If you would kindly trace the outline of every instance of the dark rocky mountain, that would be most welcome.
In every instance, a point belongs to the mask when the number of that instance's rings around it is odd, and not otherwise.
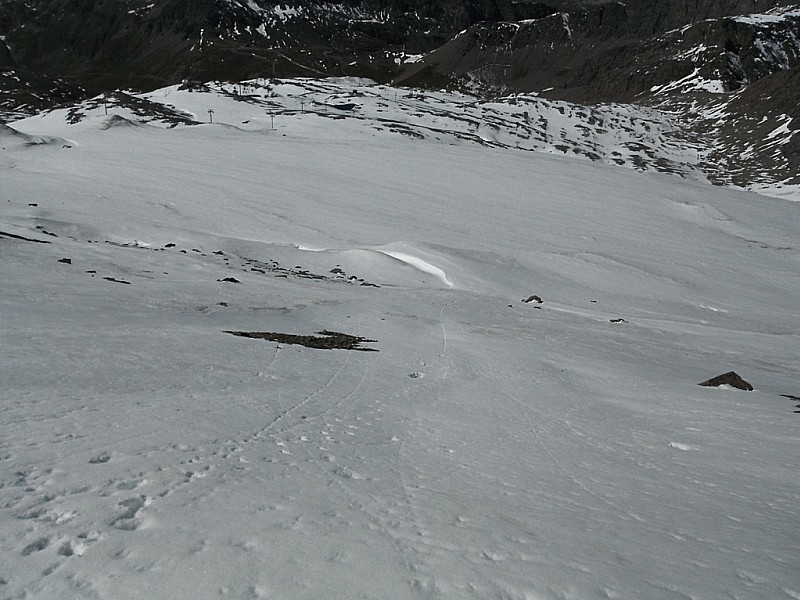
[[[542,91],[547,95],[580,102],[615,101],[634,101],[685,77],[721,82],[722,91],[732,91],[762,77],[798,66],[800,58],[800,5],[776,0],[709,1],[663,0],[659,2],[633,0],[626,3],[608,2],[556,13],[543,18],[520,21],[481,22],[439,48],[424,60],[406,69],[396,80],[413,85],[450,84],[454,81],[469,82],[483,87]],[[745,17],[757,10],[775,10],[776,16],[759,19]],[[781,6],[787,9],[782,15],[778,10]]]
[[[791,134],[798,121],[800,52],[800,3],[787,0],[403,0],[143,0],[5,0],[0,3],[0,109],[5,115],[22,114],[114,89],[150,89],[185,80],[240,80],[254,77],[352,75],[408,86],[460,88],[486,94],[534,92],[546,97],[582,103],[638,102],[684,113],[687,126],[718,140],[709,160],[738,149],[751,156],[750,130],[766,131],[778,117],[790,118],[786,126]],[[799,136],[790,136],[778,154],[736,163],[740,179],[748,179],[755,168],[781,180],[798,179]],[[706,118],[714,112],[727,115],[723,121]]]
[[[756,27],[724,17],[754,13],[793,3],[782,0],[631,0],[625,3],[602,0],[346,0],[324,3],[313,0],[294,0],[286,4],[270,0],[7,0],[0,4],[0,67],[30,73],[56,75],[94,91],[116,87],[152,88],[183,79],[234,79],[270,75],[362,75],[417,84],[461,83],[465,78],[488,85],[533,90],[554,87],[561,97],[580,100],[629,99],[641,91],[669,80],[681,70],[665,54],[703,43],[709,48],[721,48],[721,55],[741,52],[745,78],[760,74],[764,65],[754,65]],[[411,69],[401,68],[403,56],[437,51]],[[727,87],[735,87],[742,76],[732,66],[725,74]],[[703,62],[712,66],[719,56],[702,56]],[[687,32],[679,29],[693,23]]]

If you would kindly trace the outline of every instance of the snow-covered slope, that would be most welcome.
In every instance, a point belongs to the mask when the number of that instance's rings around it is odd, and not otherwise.
[[[106,98],[97,97],[68,109],[56,110],[26,121],[26,127],[41,132],[65,122],[76,126],[89,117],[116,116],[135,122],[170,127],[212,122],[250,131],[279,130],[290,125],[314,136],[320,130],[325,135],[354,128],[373,135],[384,132],[457,145],[478,143],[483,146],[570,155],[638,169],[669,172],[696,179],[706,179],[700,168],[706,148],[703,140],[685,130],[676,116],[666,112],[625,104],[578,105],[521,94],[486,100],[460,93],[401,89],[355,78],[333,78],[327,79],[255,80],[234,84],[210,83],[195,87],[173,86],[144,94],[116,93]]]
[[[456,92],[411,90],[382,85],[366,79],[331,78],[323,80],[307,79],[258,79],[235,84],[211,83],[189,86],[172,86],[144,94],[120,92],[87,100],[70,108],[51,111],[25,123],[28,128],[43,133],[67,123],[78,126],[87,118],[106,116],[169,127],[212,122],[250,131],[278,130],[289,124],[313,135],[332,119],[338,122],[332,131],[354,127],[374,135],[384,132],[458,145],[470,144],[581,157],[640,170],[652,170],[749,189],[789,199],[800,199],[800,181],[790,149],[795,146],[792,118],[788,113],[772,117],[740,119],[749,92],[716,98],[689,96],[664,102],[659,109],[616,103],[585,106],[520,93],[487,100]],[[729,135],[733,130],[759,131],[757,136]]]
[[[215,93],[162,90],[159,102],[175,105],[149,124],[129,108],[95,106],[22,120],[0,134],[0,598],[512,598],[793,598],[800,597],[797,404],[800,355],[796,299],[800,290],[800,204],[707,185],[693,180],[515,148],[538,138],[488,133],[493,119],[522,124],[507,108],[417,100],[362,91],[348,96],[285,81],[270,98],[246,84],[246,102]],[[754,385],[755,392],[699,387],[696,383],[733,368]],[[322,331],[354,335],[363,351],[309,347],[335,338]],[[212,117],[214,124],[165,126]],[[228,333],[259,332],[273,341]]]

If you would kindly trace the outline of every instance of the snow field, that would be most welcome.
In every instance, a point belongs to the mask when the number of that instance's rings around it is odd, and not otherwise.
[[[69,125],[55,113],[13,124],[27,134],[70,140],[70,144],[10,145],[0,153],[0,231],[47,244],[0,235],[0,411],[0,597],[175,598],[777,598],[797,596],[798,440],[793,403],[780,394],[797,395],[798,204],[580,160],[365,130],[358,120],[296,115],[277,132],[218,124],[168,129],[147,125],[104,128],[104,115]],[[303,334],[332,330],[369,338],[374,352],[325,350],[225,335],[230,330]],[[697,387],[695,383],[733,368],[754,384],[755,392]],[[185,105],[170,95],[180,110],[198,113],[213,97]],[[521,302],[533,293],[543,304]]]

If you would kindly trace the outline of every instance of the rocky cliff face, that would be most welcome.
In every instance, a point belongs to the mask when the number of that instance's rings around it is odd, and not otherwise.
[[[31,101],[40,96],[42,105],[56,98],[46,82],[60,79],[79,96],[119,87],[148,89],[187,79],[205,80],[212,79],[235,80],[259,76],[293,76],[360,75],[386,81],[397,72],[406,55],[426,53],[444,44],[458,32],[478,22],[505,19],[540,18],[565,5],[562,0],[511,2],[507,0],[344,0],[323,3],[315,0],[74,0],[6,0],[0,4],[0,35],[6,41],[0,45],[0,96],[35,89]]]
[[[699,91],[732,91],[768,75],[795,67],[800,57],[800,8],[782,7],[779,1],[697,2],[686,0],[673,0],[653,3],[636,2],[599,4],[577,10],[559,12],[539,19],[510,22],[481,22],[441,47],[423,61],[406,68],[396,81],[414,85],[468,83],[489,89],[539,91],[556,97],[578,101],[630,101],[658,93],[664,94],[673,83],[683,80],[677,87],[684,91],[691,83]],[[769,7],[772,12],[762,17],[748,17],[754,5]]]
[[[7,0],[0,5],[0,29],[9,49],[0,46],[0,67],[13,65],[20,71],[68,77],[93,91],[113,87],[153,87],[182,79],[238,79],[260,75],[362,75],[417,84],[469,81],[529,90],[553,87],[574,99],[629,98],[649,86],[662,85],[680,69],[656,72],[652,67],[666,65],[663,53],[686,51],[700,38],[709,47],[739,54],[743,74],[736,74],[736,62],[721,75],[729,89],[744,79],[757,78],[765,66],[755,64],[758,27],[722,17],[754,13],[792,4],[786,0],[632,0],[625,3],[605,0],[345,0],[324,3],[313,0],[153,0]],[[436,51],[413,68],[401,68],[408,56]],[[785,20],[785,35],[797,35]],[[641,74],[643,61],[652,74]]]

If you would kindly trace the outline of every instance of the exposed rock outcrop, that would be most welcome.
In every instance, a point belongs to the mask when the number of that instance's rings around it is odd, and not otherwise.
[[[753,386],[742,378],[735,371],[731,371],[700,383],[699,386],[718,387],[725,385],[739,389],[749,391],[753,391]]]

